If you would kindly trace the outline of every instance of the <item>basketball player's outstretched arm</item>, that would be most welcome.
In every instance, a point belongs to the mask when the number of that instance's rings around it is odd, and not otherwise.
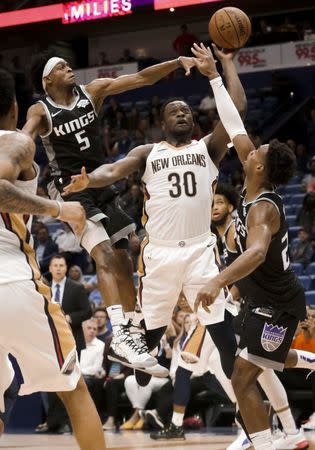
[[[109,78],[97,79],[86,85],[86,89],[92,98],[95,104],[97,110],[99,110],[105,98],[110,95],[115,95],[127,91],[156,83],[158,81],[172,72],[181,67],[186,71],[186,75],[189,75],[191,69],[195,64],[194,58],[186,57],[181,56],[177,59],[165,62],[151,66],[133,74],[125,75],[120,76],[114,79]]]
[[[97,188],[110,185],[123,178],[139,170],[144,170],[147,157],[152,149],[154,144],[145,144],[137,147],[130,151],[126,157],[111,164],[105,164],[99,167],[87,175],[85,168],[83,167],[80,175],[71,176],[71,183],[65,187],[62,195],[68,195],[69,193],[81,191],[87,188]]]
[[[251,207],[248,216],[247,226],[248,230],[248,234],[246,242],[246,250],[230,265],[207,283],[207,285],[200,290],[195,301],[195,312],[200,304],[207,310],[207,306],[211,305],[219,294],[221,289],[226,286],[230,285],[250,274],[265,261],[269,246],[273,235],[278,231],[280,224],[280,216],[275,206],[269,202],[265,201],[260,201]]]
[[[245,117],[247,109],[247,101],[245,92],[239,78],[233,59],[235,55],[235,52],[227,52],[221,51],[215,46],[213,46],[215,55],[221,62],[224,72],[228,91],[237,109],[242,117]],[[218,166],[225,155],[227,151],[227,145],[231,142],[227,133],[221,120],[216,126],[211,134],[203,138],[208,148],[209,154],[214,163]],[[214,77],[218,77],[219,75],[217,71],[215,62],[210,49],[201,44],[200,45],[194,44],[192,51],[198,59],[196,62],[197,67],[200,72],[209,78],[209,82]]]
[[[61,206],[58,202],[46,199],[39,196],[30,194],[15,186],[14,183],[23,173],[32,171],[32,167],[35,150],[35,145],[32,139],[20,132],[5,135],[1,137],[0,150],[0,211],[4,213],[32,214],[45,215],[57,217],[61,220],[71,222],[78,225],[78,231],[83,230],[85,223],[85,214],[81,205],[77,202],[71,202],[70,208]],[[33,175],[35,176],[35,170]]]

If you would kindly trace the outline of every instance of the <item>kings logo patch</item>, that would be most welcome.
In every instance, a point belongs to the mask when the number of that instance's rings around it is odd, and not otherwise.
[[[266,321],[261,335],[261,343],[264,350],[268,352],[272,352],[279,348],[283,341],[287,330],[287,328],[280,327],[276,325],[268,324]]]

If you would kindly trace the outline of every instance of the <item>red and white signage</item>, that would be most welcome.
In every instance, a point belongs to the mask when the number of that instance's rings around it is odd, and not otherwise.
[[[63,4],[63,15],[62,22],[63,24],[74,23],[116,16],[122,16],[132,13],[132,0],[97,0],[95,1],[85,0],[83,1],[74,1]]]
[[[315,63],[315,40],[311,40],[309,41],[292,42],[282,45],[285,47],[285,51],[283,53],[283,58],[282,62],[284,66],[289,67],[312,65]]]
[[[278,67],[281,63],[281,50],[280,45],[275,45],[273,46],[265,46],[246,48],[241,49],[238,53],[235,59],[236,66],[239,73],[244,73],[254,71],[261,71],[268,70],[269,67]]]
[[[195,5],[196,5],[209,3],[223,1],[221,0],[154,0],[154,9],[157,10],[173,8]]]
[[[86,84],[97,78],[116,78],[121,75],[125,75],[135,73],[138,71],[138,63],[134,62],[132,63],[120,64],[90,68],[89,69],[77,70],[74,71],[76,79],[77,84]]]

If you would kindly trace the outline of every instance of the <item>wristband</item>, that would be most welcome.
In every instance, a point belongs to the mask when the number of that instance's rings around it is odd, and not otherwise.
[[[212,79],[209,80],[210,85],[213,87],[215,86],[219,87],[224,84],[223,83],[221,76],[217,76],[216,78]]]

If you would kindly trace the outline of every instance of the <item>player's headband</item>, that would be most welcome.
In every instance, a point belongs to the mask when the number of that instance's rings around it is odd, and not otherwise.
[[[46,82],[45,77],[47,77],[58,63],[62,62],[66,62],[65,61],[63,58],[57,57],[51,57],[47,62],[43,70],[42,79],[42,85],[45,92],[46,92]]]

